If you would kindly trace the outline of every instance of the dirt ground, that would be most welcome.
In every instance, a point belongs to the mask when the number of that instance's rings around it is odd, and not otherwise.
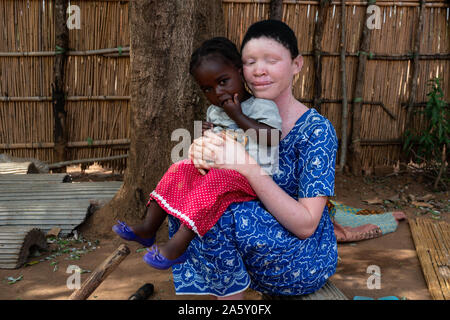
[[[351,300],[355,296],[365,296],[375,298],[390,296],[412,300],[432,300],[430,296],[415,249],[409,226],[407,221],[420,216],[430,219],[439,219],[449,222],[450,202],[449,192],[432,192],[430,182],[410,172],[397,175],[389,175],[365,177],[356,177],[338,174],[336,178],[336,195],[335,200],[357,208],[380,209],[405,212],[408,218],[400,222],[397,230],[379,238],[352,243],[338,244],[339,260],[336,273],[331,277],[331,281]],[[67,272],[70,265],[76,265],[85,271],[81,274],[81,284],[123,241],[114,235],[109,239],[84,239],[81,234],[81,240],[69,239],[62,239],[50,245],[50,249],[37,257],[30,257],[28,261],[31,265],[14,270],[0,269],[0,300],[63,300],[68,298],[73,291],[67,284],[71,284],[74,273]],[[153,283],[155,290],[150,300],[177,300],[210,299],[206,296],[184,295],[176,295],[173,286],[171,271],[158,271],[147,266],[141,259],[145,253],[138,244],[129,241],[130,255],[106,279],[90,296],[89,300],[125,300],[145,283]],[[82,174],[77,167],[72,167],[68,170],[77,181],[121,180],[122,176],[100,168],[94,165]],[[379,289],[368,289],[368,280],[371,275],[366,271],[370,265],[379,267],[381,279]],[[246,293],[246,300],[261,300],[261,295],[249,289]],[[429,207],[416,207],[412,201],[427,202]],[[365,200],[381,199],[381,204],[369,204]]]

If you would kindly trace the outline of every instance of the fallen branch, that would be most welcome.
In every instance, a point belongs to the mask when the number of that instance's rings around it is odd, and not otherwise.
[[[86,300],[90,295],[106,278],[109,274],[113,272],[116,268],[129,254],[130,250],[125,244],[121,244],[91,275],[81,286],[81,287],[72,293],[68,300]]]

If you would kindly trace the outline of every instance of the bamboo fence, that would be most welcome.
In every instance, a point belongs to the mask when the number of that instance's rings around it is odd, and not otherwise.
[[[80,29],[68,29],[69,40],[64,73],[64,80],[66,123],[65,129],[68,139],[66,146],[66,160],[75,159],[98,158],[127,154],[129,142],[129,124],[130,120],[129,103],[129,41],[128,2],[112,1],[71,1],[70,5],[77,5],[80,9]],[[17,157],[34,157],[50,163],[55,162],[54,117],[52,106],[53,63],[58,49],[55,45],[55,1],[20,0],[16,1],[4,0],[0,2],[0,21],[4,21],[3,31],[0,35],[0,97],[0,153],[5,152]],[[123,170],[127,161],[123,158],[107,164],[114,169]]]
[[[395,164],[402,157],[401,140],[407,123],[408,109],[415,110],[426,100],[426,80],[440,75],[446,100],[450,100],[450,87],[448,76],[450,69],[450,41],[449,4],[443,0],[426,1],[421,4],[421,0],[395,1],[345,1],[345,40],[341,47],[341,1],[329,1],[319,16],[319,1],[305,1],[283,0],[282,19],[293,28],[299,39],[299,49],[304,58],[304,67],[294,84],[294,95],[310,107],[315,107],[332,122],[341,142],[342,136],[343,86],[345,86],[348,114],[347,134],[349,143],[353,143],[352,128],[353,105],[361,104],[361,121],[357,139],[361,146],[361,162],[363,169],[370,172],[372,167]],[[97,158],[126,154],[130,139],[129,44],[128,1],[110,0],[78,0],[69,3],[80,7],[81,28],[68,30],[69,48],[62,53],[67,57],[64,73],[66,149],[66,160]],[[55,162],[54,118],[52,103],[53,62],[60,49],[55,48],[55,28],[54,24],[55,0],[0,0],[0,19],[3,23],[3,30],[0,35],[0,152],[19,157],[34,157],[50,163]],[[269,17],[270,0],[222,0],[227,36],[239,46],[246,30],[253,22]],[[360,44],[368,4],[376,4],[381,10],[381,29],[369,30],[370,37],[367,52],[361,52]],[[354,97],[360,54],[367,54],[361,85],[361,97]],[[119,159],[107,164],[114,169],[123,170],[126,166],[126,159]],[[422,127],[424,119],[413,114],[409,126]],[[345,78],[342,77],[341,63],[345,59]],[[322,32],[318,32],[318,17],[321,22]],[[421,27],[418,31],[420,12],[422,12]],[[314,72],[319,66],[322,71],[320,75]]]

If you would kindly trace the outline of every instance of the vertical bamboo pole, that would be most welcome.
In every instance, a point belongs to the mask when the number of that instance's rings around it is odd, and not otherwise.
[[[320,114],[321,110],[321,102],[322,86],[321,79],[322,69],[321,56],[322,48],[321,43],[323,36],[323,31],[326,20],[328,10],[331,0],[320,0],[319,3],[317,20],[314,31],[313,45],[314,59],[314,100],[313,102],[315,107]]]
[[[277,20],[282,20],[283,14],[283,0],[271,0],[270,3],[270,11],[269,15],[270,19]]]
[[[341,88],[342,86],[342,108],[341,131],[341,150],[339,162],[339,171],[342,172],[346,163],[347,144],[348,116],[347,90],[346,71],[346,9],[345,0],[341,0],[341,18],[340,23],[341,27],[340,56]]]
[[[352,141],[350,149],[352,155],[351,160],[351,170],[354,175],[361,175],[362,166],[361,163],[361,143],[360,133],[361,125],[362,105],[363,97],[364,81],[367,57],[370,43],[370,31],[367,26],[367,21],[369,17],[366,6],[366,11],[362,25],[362,33],[360,39],[360,44],[358,56],[358,62],[353,99],[352,135]],[[367,6],[375,4],[376,0],[368,0]]]
[[[55,0],[55,50],[57,53],[54,59],[53,72],[52,95],[54,126],[54,132],[53,130],[55,146],[55,162],[60,162],[66,160],[66,146],[67,142],[66,121],[65,99],[64,88],[64,71],[66,59],[66,55],[65,53],[68,49],[69,40],[68,29],[66,26],[66,12],[68,4],[68,0]]]
[[[39,84],[38,82],[39,89],[38,91],[40,96],[47,96],[48,92],[45,90],[44,69],[44,65],[47,59],[43,57],[36,58],[39,62]],[[43,26],[43,9],[40,3],[37,5],[38,13],[38,31],[39,35],[38,40],[38,50],[43,52],[43,33],[44,35]],[[40,121],[36,126],[39,130],[38,141],[49,141],[41,139],[45,139],[45,132],[50,128],[44,125],[42,129],[40,124],[45,123],[45,119],[46,113],[44,112],[38,112],[40,115]],[[47,150],[43,150],[42,153],[46,158],[50,158]],[[40,108],[44,109],[47,105],[47,103],[38,104]]]
[[[411,64],[411,69],[412,69],[410,81],[410,93],[408,101],[407,113],[405,127],[406,129],[410,124],[412,111],[416,96],[418,84],[419,58],[420,48],[420,44],[422,36],[424,15],[425,9],[424,11],[426,0],[420,0],[419,12],[418,23],[415,32],[413,52],[413,58]]]

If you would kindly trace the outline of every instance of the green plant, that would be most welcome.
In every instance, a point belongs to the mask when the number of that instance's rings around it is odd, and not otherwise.
[[[404,150],[414,154],[416,159],[417,163],[424,163],[435,179],[434,186],[436,190],[440,181],[446,189],[445,179],[447,168],[447,152],[450,142],[450,127],[449,104],[444,100],[444,96],[439,77],[428,80],[428,85],[431,89],[427,94],[428,99],[425,108],[416,112],[424,115],[426,122],[426,127],[421,130],[416,130],[414,132],[408,128],[405,132]]]

